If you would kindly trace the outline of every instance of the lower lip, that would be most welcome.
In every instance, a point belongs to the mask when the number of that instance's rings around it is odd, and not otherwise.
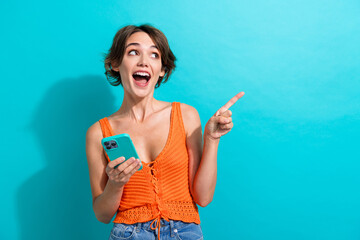
[[[149,84],[150,80],[145,83],[141,83],[140,81],[135,81],[137,80],[133,79],[136,85],[140,87],[145,87]]]

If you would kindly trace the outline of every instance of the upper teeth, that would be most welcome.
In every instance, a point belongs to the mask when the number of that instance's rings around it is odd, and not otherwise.
[[[133,74],[144,76],[150,76],[148,73],[144,72],[137,72]]]

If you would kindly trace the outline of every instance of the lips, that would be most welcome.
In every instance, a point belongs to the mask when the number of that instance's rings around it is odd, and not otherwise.
[[[151,77],[151,74],[149,72],[141,70],[137,71],[132,74],[133,77],[136,81],[143,80],[149,81]]]
[[[151,76],[149,72],[145,71],[138,71],[134,72],[132,76],[133,76],[134,81],[137,86],[142,87],[146,87],[149,83],[150,78],[151,80]]]

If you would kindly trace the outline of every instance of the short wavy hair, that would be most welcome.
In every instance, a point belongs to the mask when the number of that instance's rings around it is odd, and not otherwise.
[[[166,37],[161,31],[154,27],[148,24],[144,24],[139,26],[131,25],[126,26],[122,28],[117,32],[115,36],[111,47],[105,57],[104,61],[105,65],[105,74],[107,79],[111,85],[115,86],[122,85],[120,73],[112,69],[111,63],[115,63],[120,65],[123,59],[125,52],[125,46],[126,42],[131,35],[137,32],[143,32],[147,33],[161,53],[162,70],[165,70],[165,73],[163,77],[160,76],[155,86],[157,88],[163,83],[167,82],[170,76],[175,69],[176,65],[175,64],[176,58],[171,50]]]

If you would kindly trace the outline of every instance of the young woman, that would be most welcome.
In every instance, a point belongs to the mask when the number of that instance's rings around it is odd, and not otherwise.
[[[115,215],[114,225],[110,234],[110,239],[199,239],[203,239],[197,205],[205,207],[212,201],[215,189],[217,173],[217,151],[220,138],[231,130],[233,126],[230,108],[244,93],[240,92],[214,114],[206,124],[203,138],[199,114],[195,108],[184,103],[174,102],[170,103],[154,99],[154,89],[168,80],[175,67],[175,58],[163,33],[150,25],[135,26],[129,25],[119,30],[114,37],[112,46],[105,58],[106,76],[112,85],[123,85],[124,97],[119,110],[95,123],[88,129],[86,137],[86,150],[93,201],[93,209],[98,220],[108,224]],[[100,144],[102,138],[122,133],[129,134],[134,144],[140,159],[121,157],[111,162]],[[143,169],[138,171],[142,163]],[[119,163],[123,163],[115,168]]]

